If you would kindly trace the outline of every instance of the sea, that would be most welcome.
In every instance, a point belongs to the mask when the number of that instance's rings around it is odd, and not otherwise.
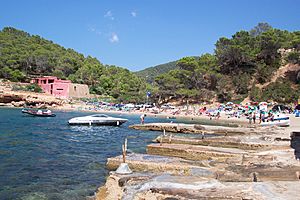
[[[19,199],[24,200],[62,200],[64,199],[81,200],[94,195],[98,187],[104,184],[108,175],[108,171],[105,166],[107,158],[116,156],[121,154],[122,148],[125,138],[128,138],[128,151],[138,153],[145,153],[147,144],[151,143],[154,138],[161,134],[160,132],[133,130],[128,128],[129,125],[140,123],[139,115],[129,114],[109,114],[110,116],[126,118],[129,121],[119,127],[111,126],[69,126],[67,121],[74,117],[89,115],[93,113],[81,112],[54,111],[56,117],[47,118],[30,116],[22,113],[21,109],[11,108],[0,108],[0,199],[3,200]],[[171,119],[151,117],[146,116],[145,122],[170,122]]]

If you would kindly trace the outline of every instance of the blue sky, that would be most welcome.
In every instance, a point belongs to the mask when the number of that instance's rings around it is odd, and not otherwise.
[[[0,28],[11,26],[35,35],[39,35],[67,48],[71,48],[85,55],[90,55],[97,58],[104,64],[111,64],[127,68],[133,71],[179,59],[185,56],[196,56],[205,53],[213,53],[216,41],[221,37],[229,37],[239,30],[250,30],[260,22],[266,22],[275,28],[293,31],[300,30],[300,0],[294,0],[209,0],[118,0],[42,0],[8,0],[10,1],[0,0]]]

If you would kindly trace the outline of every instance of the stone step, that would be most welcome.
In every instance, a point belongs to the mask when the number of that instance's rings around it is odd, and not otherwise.
[[[207,167],[204,167],[206,163],[196,162],[191,162],[180,158],[156,155],[140,154],[133,153],[126,156],[126,162],[129,166],[132,171],[146,172],[167,173],[178,175],[188,175],[197,176],[210,177],[215,178],[215,174],[214,171]],[[121,155],[112,158],[108,158],[107,164],[106,165],[109,170],[116,170],[123,160]]]
[[[178,144],[168,144],[165,143],[161,144],[151,144],[147,146],[147,153],[149,154],[158,155],[171,156],[178,157],[190,160],[209,160],[224,161],[228,158],[233,157],[242,157],[243,154],[247,154],[247,152],[243,150],[238,149],[228,148],[215,147],[194,145]]]
[[[244,140],[244,141],[237,137],[228,136],[210,137],[205,137],[204,135],[203,139],[200,138],[182,137],[174,135],[170,135],[166,136],[160,135],[153,141],[158,143],[177,144],[199,145],[208,146],[218,147],[233,148],[237,148],[247,150],[257,150],[262,149],[260,150],[279,149],[285,149],[290,148],[289,146],[289,142],[280,142],[282,143],[277,142],[276,144],[272,144],[259,139],[255,140]]]
[[[255,128],[235,127],[216,126],[208,125],[193,124],[173,123],[150,123],[146,124],[135,124],[128,127],[134,129],[139,130],[160,131],[162,131],[176,133],[197,134],[201,134],[206,133],[220,135],[243,135],[256,134],[254,135],[266,133],[270,134],[273,133],[277,133],[277,128],[273,127],[262,127],[254,129]]]

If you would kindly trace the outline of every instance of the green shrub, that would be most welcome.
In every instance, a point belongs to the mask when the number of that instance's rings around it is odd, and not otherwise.
[[[262,94],[261,95],[261,90],[253,84],[251,89],[250,92],[249,96],[252,101],[256,101],[258,102],[262,100],[261,96]]]
[[[218,93],[217,96],[218,101],[222,103],[226,102],[231,101],[232,97],[232,93],[228,91],[222,91]]]
[[[276,71],[276,67],[272,67],[271,65],[266,65],[265,63],[261,63],[258,65],[256,78],[258,82],[262,84],[268,81],[270,81],[271,78],[274,71]]]
[[[44,91],[40,88],[40,86],[36,84],[33,84],[23,85],[16,84],[12,86],[12,90],[15,91],[27,91],[41,93]]]
[[[26,91],[26,90],[25,86],[19,85],[15,84],[17,85],[13,85],[12,87],[12,91]]]
[[[300,53],[298,52],[293,51],[293,52],[288,53],[287,57],[285,58],[287,62],[295,64],[300,64]]]
[[[248,94],[248,85],[251,79],[250,75],[246,73],[243,73],[236,76],[233,76],[233,80],[232,78],[233,83],[236,88],[236,90],[235,90],[237,94]]]
[[[0,77],[7,79],[13,82],[17,82],[24,81],[26,77],[22,72],[16,69],[17,70],[13,70],[8,67],[5,67],[0,70]]]
[[[38,93],[42,93],[43,91],[39,85],[35,84],[32,84],[28,85],[25,87],[26,91],[37,92]]]
[[[280,103],[291,103],[297,101],[297,100],[299,96],[299,88],[298,91],[291,88],[291,86],[290,82],[286,82],[278,81],[274,83],[272,83],[265,88],[262,92],[262,100],[265,101],[269,100],[273,100]]]

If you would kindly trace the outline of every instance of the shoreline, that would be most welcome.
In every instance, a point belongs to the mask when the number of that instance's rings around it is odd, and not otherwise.
[[[123,115],[121,114],[141,116],[139,115],[145,114],[150,117],[159,118],[163,118],[173,120],[171,119],[178,120],[183,120],[188,122],[189,123],[193,123],[206,122],[205,124],[223,125],[234,126],[249,126],[248,120],[242,117],[240,118],[228,118],[223,114],[220,115],[222,116],[218,119],[214,119],[216,118],[209,119],[209,117],[204,115],[194,115],[190,114],[186,115],[184,114],[180,114],[174,115],[170,113],[164,112],[156,114],[150,112],[144,111],[123,111],[99,109],[98,110],[92,109],[88,109],[91,107],[84,105],[86,104],[75,104],[76,106],[69,104],[68,104],[61,106],[57,106],[49,108],[51,110],[56,111],[73,111],[85,113],[95,113],[116,114]],[[23,107],[16,107],[12,105],[2,105],[0,108],[15,108],[20,109]],[[147,124],[147,116],[145,120]],[[37,108],[32,108],[35,109],[39,109]]]
[[[137,110],[133,111],[115,110],[97,109],[87,105],[83,103],[81,104],[67,104],[59,105],[51,107],[50,105],[48,109],[52,110],[65,111],[73,111],[85,113],[95,113],[116,114],[123,115],[121,114],[131,115],[135,115],[139,116],[140,115],[145,114],[150,117],[170,119],[173,123],[172,119],[185,121],[187,121],[183,123],[204,123],[208,125],[220,125],[238,127],[250,127],[252,128],[261,127],[259,123],[252,124],[254,123],[249,124],[248,120],[244,115],[239,118],[233,117],[228,117],[222,112],[219,119],[214,118],[210,119],[209,116],[203,115],[185,114],[183,113],[174,115],[173,113],[163,112],[156,114],[149,111],[141,111]],[[21,107],[17,107],[10,104],[5,104],[0,107],[17,108],[23,108]],[[295,118],[293,114],[287,114],[291,119]],[[147,123],[147,116],[144,121]],[[300,122],[298,127],[300,130]],[[291,127],[293,126],[291,121]],[[33,108],[36,109],[38,108]]]
[[[208,122],[215,124],[225,124],[232,125],[230,124],[241,126],[258,125],[258,123],[256,124],[249,124],[247,119],[244,117],[238,118],[234,118],[236,117],[229,118],[223,113],[221,113],[221,115],[219,119],[215,119],[215,118],[210,119],[209,116],[204,115],[182,114],[178,114],[174,115],[170,113],[166,112],[162,112],[157,114],[149,112],[150,111],[137,111],[139,110],[132,111],[112,110],[98,109],[92,108],[89,106],[82,104],[70,105],[71,104],[52,108],[55,110],[70,111],[75,111],[91,113],[106,113],[119,114],[136,115],[140,115],[145,114],[150,117],[166,118],[172,120],[175,116],[175,119],[186,120],[186,121],[191,123],[195,123],[198,121],[202,122],[204,121]],[[146,123],[147,121],[147,116],[145,119]]]

